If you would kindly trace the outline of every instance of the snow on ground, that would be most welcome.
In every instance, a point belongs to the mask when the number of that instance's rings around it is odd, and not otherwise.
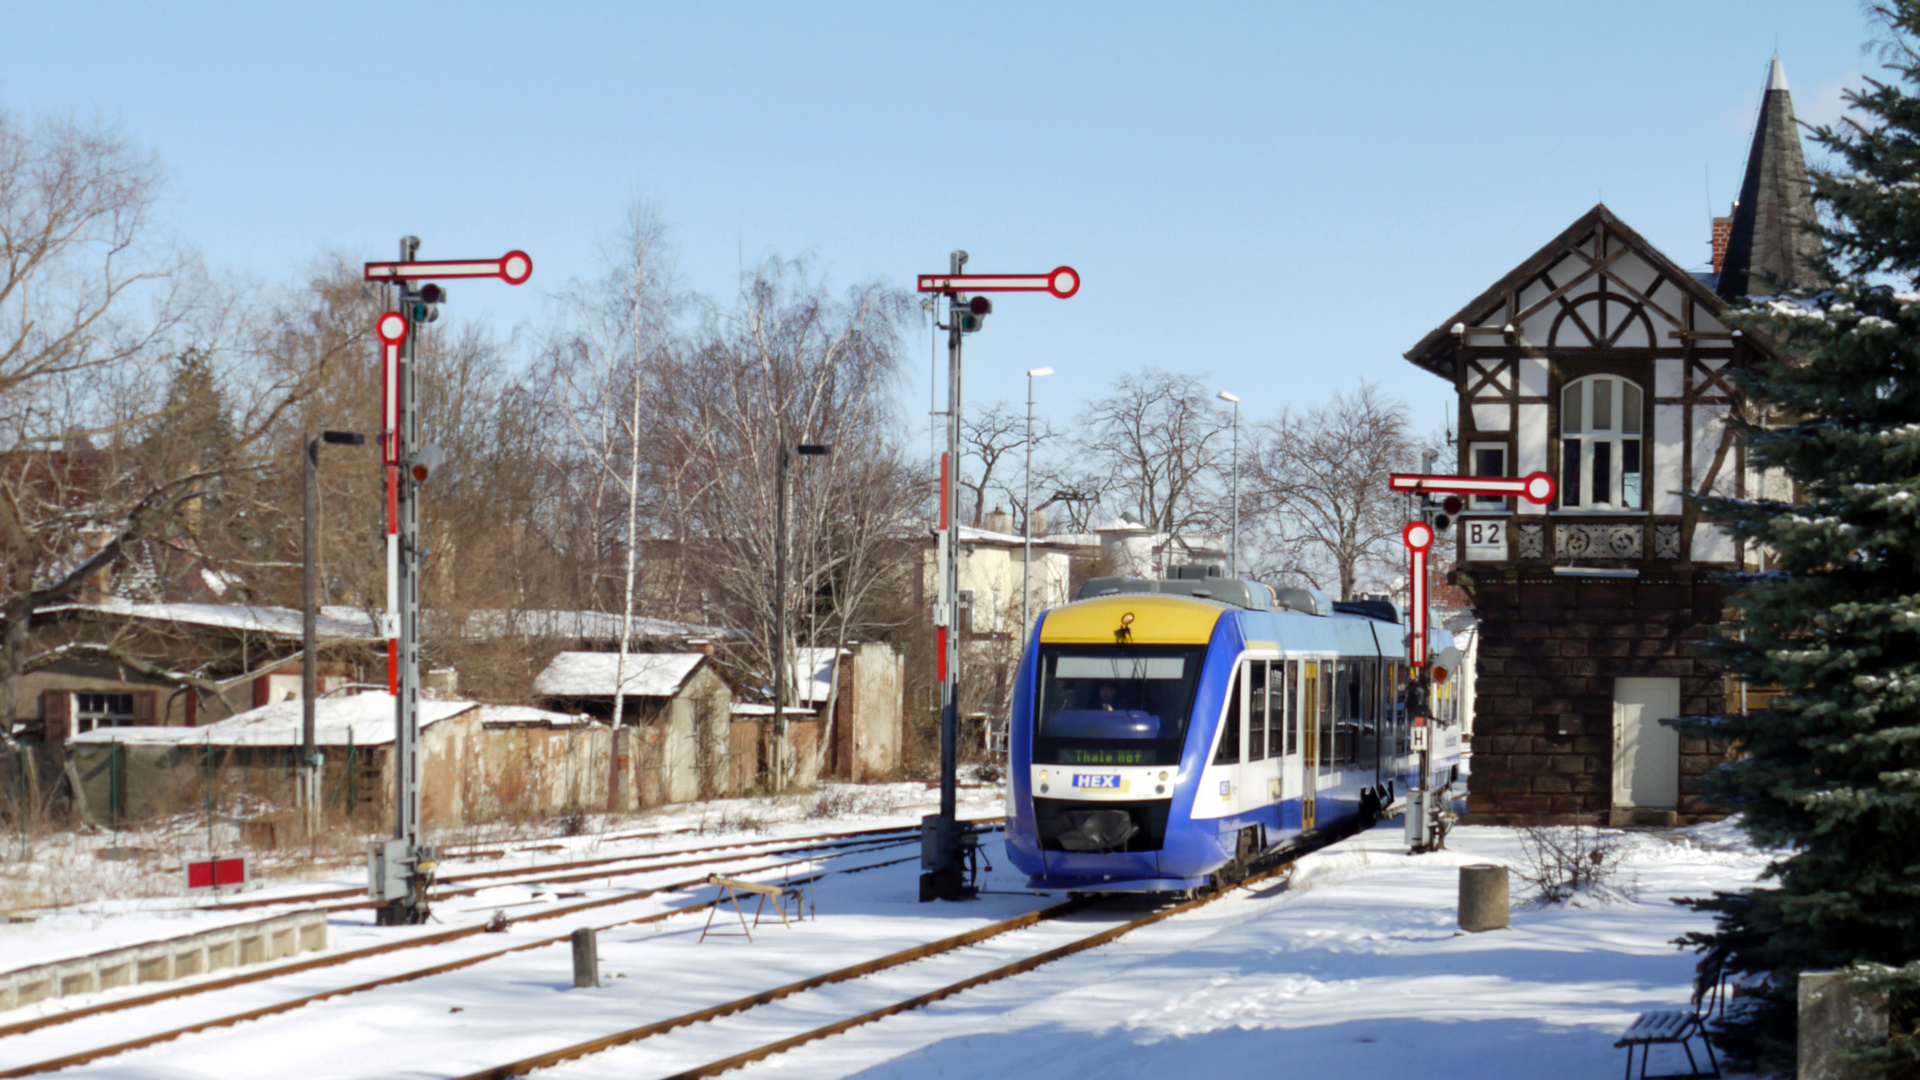
[[[1524,862],[1514,829],[1457,828],[1443,852],[1409,857],[1394,821],[1301,861],[1287,882],[1268,882],[1105,946],[748,1067],[742,1077],[1156,1077],[1203,1075],[1406,1075],[1429,1071],[1464,1077],[1615,1077],[1623,1065],[1611,1043],[1640,1010],[1685,1006],[1694,959],[1670,942],[1709,923],[1671,899],[1750,885],[1767,862],[1729,825],[1631,832],[1623,872],[1628,898],[1530,907],[1516,875],[1512,928],[1469,936],[1454,925],[1460,865]],[[699,943],[702,917],[604,931],[598,940],[605,986],[574,990],[568,947],[555,945],[110,1059],[62,1075],[162,1078],[254,1074],[355,1077],[450,1075],[691,1010],[954,933],[1053,902],[1029,893],[993,841],[985,895],[968,903],[919,905],[913,862],[821,883],[816,921]],[[940,985],[970,962],[976,970],[1095,929],[1092,913],[1022,931],[989,947],[990,960],[926,960],[891,976],[811,991],[771,1009],[677,1032],[538,1073],[566,1077],[656,1076]],[[689,806],[616,824],[619,832],[686,827],[770,837],[915,821],[935,794],[918,785],[830,789],[822,795]],[[23,931],[86,953],[146,922],[184,919],[177,898],[91,903],[27,926],[0,927],[0,967],[8,967]],[[142,1031],[401,970],[419,960],[402,953],[297,977],[298,989],[237,989],[186,999],[169,1019],[141,1020]],[[110,1014],[0,1041],[0,1069],[137,1033]],[[464,940],[467,954],[563,934],[577,924],[606,924],[695,898],[659,895],[582,916]],[[546,860],[600,856],[640,846],[697,847],[700,835],[628,841],[567,837]],[[330,948],[357,948],[403,932],[369,926],[365,913],[343,913],[330,925]],[[506,887],[436,909],[446,921],[476,920],[531,893]],[[963,815],[996,814],[997,791],[964,788]],[[332,875],[325,885],[359,884],[356,865]],[[580,888],[589,898],[618,892],[612,881]],[[901,856],[890,851],[848,859],[858,866]],[[46,1004],[0,1014],[0,1023],[32,1015]]]

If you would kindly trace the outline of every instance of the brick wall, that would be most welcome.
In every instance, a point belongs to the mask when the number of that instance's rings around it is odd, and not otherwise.
[[[1475,821],[1532,820],[1535,815],[1601,815],[1612,809],[1614,679],[1625,677],[1678,677],[1683,714],[1715,713],[1725,708],[1725,688],[1717,667],[1696,653],[1719,619],[1721,595],[1717,586],[1685,576],[1665,580],[1544,578],[1536,574],[1466,574],[1481,622],[1468,812]],[[1712,813],[1699,796],[1700,777],[1725,757],[1719,748],[1698,740],[1681,740],[1679,814],[1689,816]]]

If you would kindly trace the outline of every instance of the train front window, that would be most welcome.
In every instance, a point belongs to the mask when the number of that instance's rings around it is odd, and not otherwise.
[[[1145,765],[1178,763],[1204,657],[1205,647],[1063,645],[1041,647],[1035,763],[1079,765]]]

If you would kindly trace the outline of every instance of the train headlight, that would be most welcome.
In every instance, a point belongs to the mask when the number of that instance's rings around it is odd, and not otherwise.
[[[1049,778],[1049,774],[1047,770],[1042,770],[1039,775],[1039,780],[1043,783],[1047,782]]]
[[[1162,770],[1159,774],[1159,780],[1164,781],[1168,780],[1169,774],[1167,770]]]

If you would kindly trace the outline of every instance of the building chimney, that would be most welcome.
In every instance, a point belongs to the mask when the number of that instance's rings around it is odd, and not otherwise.
[[[1034,510],[1031,519],[1031,531],[1034,536],[1044,536],[1048,534],[1048,518],[1045,509]]]
[[[1013,522],[1011,512],[997,507],[985,515],[983,525],[986,531],[1007,534],[1013,532]]]
[[[1734,218],[1730,215],[1712,218],[1711,247],[1711,269],[1716,276],[1723,271]]]

